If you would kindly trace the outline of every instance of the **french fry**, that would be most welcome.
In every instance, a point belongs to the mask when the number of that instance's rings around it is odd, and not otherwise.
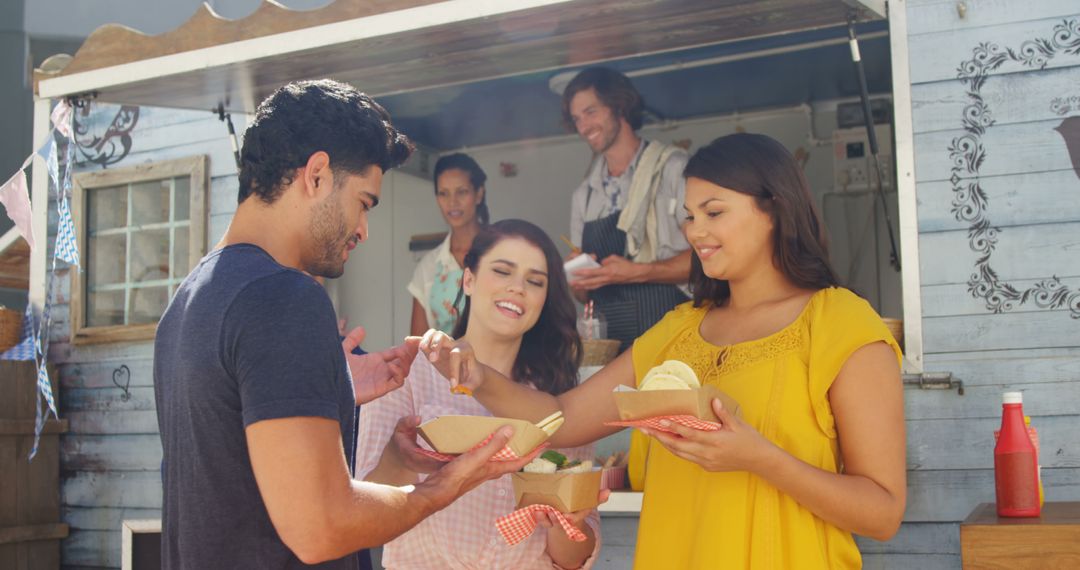
[[[451,387],[451,393],[458,395],[473,396],[473,391],[469,388],[463,385],[459,384]]]
[[[541,430],[548,434],[549,437],[555,433],[561,426],[564,422],[564,418],[559,417],[541,426],[539,426]]]
[[[543,426],[553,421],[558,418],[562,417],[562,411],[560,410],[552,414],[537,422],[535,425],[543,430]]]

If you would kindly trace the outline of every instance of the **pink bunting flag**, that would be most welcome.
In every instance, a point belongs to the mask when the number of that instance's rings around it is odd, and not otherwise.
[[[56,106],[53,110],[50,117],[55,129],[59,132],[66,138],[71,139],[72,135],[71,121],[72,113],[72,108],[66,101],[62,100]]]
[[[33,239],[31,207],[25,172],[21,169],[0,187],[0,201],[6,209],[7,214],[29,245],[32,250],[35,244]]]

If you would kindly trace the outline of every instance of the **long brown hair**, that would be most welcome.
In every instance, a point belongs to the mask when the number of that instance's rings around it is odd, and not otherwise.
[[[838,285],[838,280],[829,260],[825,233],[804,175],[793,157],[781,143],[765,135],[738,133],[719,138],[699,150],[690,158],[684,171],[685,178],[698,178],[719,186],[754,197],[758,208],[773,218],[773,262],[789,281],[801,288],[816,290]],[[691,260],[690,284],[695,307],[708,302],[720,305],[731,296],[728,281],[709,278],[704,272],[700,259],[694,251]]]
[[[464,267],[476,275],[480,259],[498,243],[504,239],[514,237],[524,239],[541,250],[546,260],[548,277],[546,298],[537,322],[524,335],[513,368],[514,379],[519,382],[530,382],[540,390],[555,395],[568,391],[577,385],[578,371],[582,357],[582,345],[576,326],[576,312],[564,272],[562,260],[555,245],[544,231],[530,222],[518,219],[507,219],[483,227],[475,237],[464,259]],[[451,335],[455,338],[461,338],[466,332],[470,315],[471,299],[465,296],[465,304]]]

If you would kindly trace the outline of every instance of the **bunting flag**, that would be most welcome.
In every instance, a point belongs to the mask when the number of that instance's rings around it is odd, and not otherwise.
[[[37,382],[38,387],[41,394],[50,411],[56,416],[57,412],[52,392],[51,384],[45,364],[45,355],[41,347],[40,339],[37,340],[36,345],[41,364],[38,369]]]
[[[68,202],[74,163],[74,147],[71,106],[64,100],[53,110],[51,117],[55,132],[60,132],[67,140],[63,183],[60,183],[56,141],[51,131],[47,140],[36,152],[45,159],[51,181],[57,193],[58,225],[51,270],[48,275],[42,316],[35,336],[32,330],[37,374],[37,386],[39,394],[37,402],[34,442],[28,460],[32,461],[37,451],[41,434],[51,412],[53,417],[58,417],[57,410],[47,369],[47,358],[49,346],[49,331],[51,324],[51,306],[53,298],[57,258],[78,267],[79,259],[75,232]]]
[[[55,249],[55,257],[75,266],[80,265],[79,258],[79,253],[76,240],[74,227],[66,196],[61,196],[58,200],[58,220],[57,235]]]
[[[59,192],[60,189],[58,161],[56,150],[56,142],[50,133],[45,157],[48,172],[54,188]]]
[[[41,398],[37,398],[36,404],[35,434],[31,449],[28,455],[28,461],[32,461],[38,450],[40,442],[40,435],[42,432],[48,417],[48,411],[43,409]]]
[[[55,129],[69,141],[73,138],[72,123],[72,108],[67,100],[61,100],[54,108],[50,116]]]
[[[75,150],[72,107],[66,99],[57,104],[50,116],[53,126],[46,139],[24,162],[18,171],[0,187],[0,202],[32,250],[36,245],[33,239],[32,210],[24,171],[31,163],[35,154],[41,156],[46,164],[49,177],[56,192],[58,222],[52,267],[48,275],[42,317],[35,328],[33,305],[28,302],[20,343],[0,355],[0,360],[34,360],[37,368],[37,383],[38,393],[34,443],[29,455],[31,461],[36,454],[41,434],[51,412],[53,417],[59,417],[46,365],[49,346],[49,331],[51,324],[51,306],[54,294],[54,284],[58,258],[74,266],[80,266],[78,247],[68,199],[71,189]],[[64,177],[61,182],[58,160],[57,143],[54,133],[60,133],[66,140],[66,148]]]
[[[54,188],[59,189],[60,185],[58,174],[59,170],[57,161],[56,150],[56,142],[51,131],[45,142],[40,146],[36,152],[45,161],[48,172]]]
[[[40,436],[51,412],[54,418],[58,418],[50,379],[47,371],[45,354],[42,349],[40,339],[34,343],[39,358],[38,362],[37,385],[40,396],[37,400],[36,404],[35,435],[32,447],[28,457],[29,462],[36,456],[40,441]],[[43,401],[46,406],[42,406]]]
[[[0,187],[0,202],[5,208],[8,217],[14,222],[15,226],[26,241],[32,250],[35,244],[33,239],[31,206],[24,169],[19,171]]]
[[[35,152],[35,154],[41,157],[48,164],[51,156],[55,150],[55,140],[50,132],[50,134],[43,143],[38,148]],[[27,166],[32,159],[33,155],[27,159]]]
[[[19,343],[6,351],[0,354],[0,360],[25,361],[34,360],[36,355],[36,337],[34,333],[34,318],[32,305],[28,302],[23,321],[22,330]]]
[[[72,265],[79,266],[79,253],[76,240],[75,230],[69,207],[68,196],[71,192],[72,174],[74,163],[74,140],[68,139],[63,184],[58,190],[57,206],[58,210],[58,222],[55,252],[56,257]],[[70,123],[70,109],[67,116]],[[57,130],[62,131],[58,123]],[[71,133],[69,124],[67,132]]]

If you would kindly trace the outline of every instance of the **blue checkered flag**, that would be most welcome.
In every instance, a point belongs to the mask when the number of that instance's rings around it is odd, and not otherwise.
[[[41,395],[48,407],[55,417],[58,417],[53,395],[50,379],[48,375],[45,356],[41,351],[40,339],[36,344],[40,358],[38,367],[37,382],[38,389]]]
[[[37,152],[46,162],[48,172],[54,187],[59,191],[60,187],[59,174],[59,170],[57,154],[56,141],[50,132],[47,142],[39,148]]]
[[[74,227],[66,196],[61,195],[58,201],[58,226],[55,250],[55,256],[60,259],[68,263],[76,266],[80,265],[79,256]]]
[[[39,357],[38,361],[37,384],[39,395],[37,399],[34,441],[28,459],[32,461],[37,452],[42,431],[48,419],[50,410],[54,417],[58,417],[45,359],[40,342],[36,340],[35,348]],[[48,408],[43,409],[42,400]]]
[[[35,346],[36,338],[34,334],[34,321],[32,305],[28,302],[23,321],[20,342],[13,347],[0,354],[0,360],[24,361],[33,360],[35,357]]]

